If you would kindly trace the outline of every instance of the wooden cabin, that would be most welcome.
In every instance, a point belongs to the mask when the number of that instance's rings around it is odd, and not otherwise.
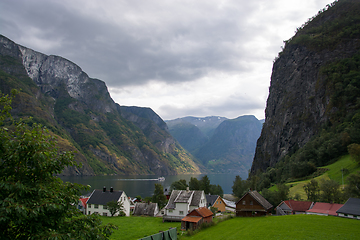
[[[268,202],[263,196],[256,191],[248,191],[236,204],[236,216],[248,217],[263,216],[270,214],[271,210],[274,206]]]

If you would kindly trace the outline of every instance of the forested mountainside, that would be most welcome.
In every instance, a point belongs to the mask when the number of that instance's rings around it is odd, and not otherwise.
[[[22,89],[13,101],[12,114],[16,117],[29,118],[28,123],[36,122],[45,125],[57,139],[60,150],[68,150],[75,151],[75,160],[83,164],[81,168],[70,168],[63,171],[63,175],[129,174],[155,174],[162,175],[186,173],[200,173],[201,164],[196,163],[191,155],[179,145],[169,133],[165,123],[158,115],[149,108],[131,107],[120,106],[112,100],[103,81],[91,78],[75,64],[59,56],[48,56],[17,44],[5,37],[0,35],[0,89],[2,93],[9,94],[12,89]]]
[[[262,123],[253,116],[242,116],[235,119],[228,119],[221,117],[211,117],[201,118],[189,117],[168,121],[167,122],[171,134],[178,140],[180,144],[198,159],[212,172],[226,172],[239,173],[246,176],[251,165],[254,155],[256,143],[261,131]]]
[[[324,165],[347,153],[349,144],[360,144],[360,1],[350,0],[339,0],[326,7],[302,26],[298,28],[296,34],[285,43],[284,49],[274,61],[266,109],[266,117],[260,137],[257,142],[256,151],[251,170],[252,177],[257,174],[265,183],[285,181],[289,178],[297,178],[305,176],[315,171],[316,167]]]

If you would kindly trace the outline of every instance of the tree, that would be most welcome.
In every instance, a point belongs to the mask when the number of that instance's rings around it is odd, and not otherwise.
[[[186,189],[188,186],[186,182],[186,180],[182,179],[178,180],[180,181],[176,181],[172,183],[170,188],[172,189],[170,190],[186,190]]]
[[[304,185],[303,187],[307,195],[307,199],[310,201],[314,202],[318,201],[320,194],[320,188],[318,182],[314,179],[312,179],[309,183]]]
[[[241,198],[245,193],[248,189],[248,185],[246,180],[242,180],[242,178],[238,175],[237,174],[233,183],[232,189],[233,195],[234,195],[239,198]]]
[[[161,209],[166,205],[167,199],[165,195],[164,196],[163,186],[160,184],[155,183],[155,188],[154,193],[152,197],[152,202],[157,203],[158,203],[159,208]]]
[[[123,203],[119,201],[116,201],[112,200],[114,201],[109,201],[106,205],[108,209],[110,212],[111,216],[114,216],[118,211],[119,213],[119,215],[123,216],[126,214],[123,211]]]
[[[200,183],[198,179],[194,177],[191,177],[190,181],[189,182],[189,189],[192,190],[200,190]]]
[[[360,144],[352,143],[354,144],[350,144],[347,148],[348,148],[348,151],[351,157],[360,164]]]
[[[340,191],[340,184],[337,182],[331,179],[327,180],[322,180],[320,184],[321,195],[320,196],[321,201],[325,202],[334,203],[340,203],[342,199],[342,194]]]
[[[224,192],[223,191],[222,187],[219,185],[210,184],[210,194],[213,195],[218,195],[222,197],[223,197]]]
[[[66,166],[75,166],[72,153],[66,152],[60,153],[55,146],[55,142],[47,130],[40,125],[34,124],[30,127],[22,120],[14,121],[10,114],[12,97],[0,93],[0,210],[0,224],[2,239],[56,239],[108,239],[115,225],[101,225],[101,221],[97,215],[82,215],[76,208],[81,190],[86,189],[82,185],[70,183],[64,183],[55,175],[60,173]]]
[[[357,172],[357,174],[350,174],[347,178],[348,182],[349,182],[347,186],[345,188],[345,193],[348,198],[352,197],[355,198],[360,198],[360,172]]]
[[[205,194],[211,193],[210,192],[210,181],[207,175],[206,175],[202,177],[200,181],[200,190],[204,190]]]

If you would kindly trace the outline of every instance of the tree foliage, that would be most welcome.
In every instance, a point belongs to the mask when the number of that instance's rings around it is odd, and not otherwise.
[[[155,186],[154,193],[152,197],[152,202],[157,203],[158,203],[159,208],[161,209],[166,205],[167,199],[165,195],[164,194],[163,186],[161,184],[157,184],[156,182]]]
[[[76,209],[79,199],[80,191],[84,189],[82,185],[70,183],[64,183],[55,175],[60,173],[65,167],[75,165],[72,154],[68,152],[59,152],[55,145],[56,143],[47,130],[40,125],[36,124],[29,126],[22,120],[14,121],[10,115],[11,96],[0,94],[0,180],[0,224],[2,239],[107,239],[111,233],[112,225],[101,225],[100,219],[94,215],[83,215]]]
[[[238,175],[237,175],[234,180],[232,188],[233,194],[234,195],[239,198],[240,198],[245,194],[248,189],[248,182],[246,180],[242,180],[242,178]]]
[[[360,172],[355,173],[357,174],[351,174],[347,177],[348,183],[348,184],[345,188],[345,192],[346,198],[351,198],[349,197],[356,198],[360,198]]]
[[[304,188],[305,191],[307,196],[307,200],[314,202],[318,201],[318,200],[320,196],[320,187],[317,181],[313,179],[309,182],[310,183],[305,184],[303,188]]]
[[[124,207],[123,209],[123,203],[120,201],[116,201],[112,200],[114,201],[109,201],[106,205],[111,215],[112,216],[113,216],[117,213],[119,212],[119,215],[123,216],[126,214],[123,211]]]
[[[186,190],[188,186],[188,183],[187,185],[186,180],[182,179],[178,180],[180,181],[176,181],[172,183],[170,189],[173,190]]]

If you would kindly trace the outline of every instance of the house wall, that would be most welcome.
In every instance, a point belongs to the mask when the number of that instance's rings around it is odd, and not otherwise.
[[[257,201],[252,198],[250,194],[246,194],[242,199],[237,202],[236,207],[236,216],[247,216],[245,217],[254,216],[263,216],[267,214],[268,213],[261,205],[257,203]]]
[[[226,205],[221,197],[219,197],[215,202],[213,206],[214,207],[218,209],[218,211],[223,212],[227,211],[226,210]]]
[[[176,203],[175,205],[175,209],[166,209],[166,214],[169,216],[177,216],[184,217],[188,214],[189,210],[189,206],[188,203]]]
[[[111,216],[111,214],[109,210],[104,205],[94,204],[88,204],[87,207],[87,212],[86,214],[88,215],[96,213],[102,216]],[[126,216],[130,216],[130,202],[128,198],[125,193],[124,191],[118,201],[123,202],[123,210]],[[118,213],[117,213],[113,216],[117,216],[120,214]]]

